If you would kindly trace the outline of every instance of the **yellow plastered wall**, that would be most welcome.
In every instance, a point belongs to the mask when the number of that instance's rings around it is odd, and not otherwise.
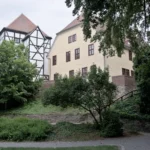
[[[116,55],[112,57],[108,57],[108,59],[106,56],[106,65],[109,69],[110,76],[115,76],[122,75],[122,68],[129,69],[130,73],[130,77],[131,75],[131,70],[133,70],[133,63],[130,59],[129,61],[129,52],[128,50],[124,50],[124,55],[123,53],[121,57],[119,57]],[[134,57],[133,53],[132,56]]]
[[[129,69],[130,71],[130,76],[131,74],[131,70],[133,70],[133,62],[129,60],[129,54],[128,50],[125,50],[123,55],[120,58],[116,55],[112,57],[106,57],[104,60],[104,56],[98,51],[99,45],[99,43],[94,43],[94,55],[90,56],[88,56],[88,45],[91,44],[90,39],[86,42],[84,41],[84,37],[82,29],[80,25],[77,26],[58,34],[56,37],[51,50],[49,54],[49,68],[50,80],[54,80],[54,73],[58,73],[64,76],[65,75],[69,76],[69,71],[74,70],[74,72],[82,71],[82,68],[87,67],[88,67],[88,72],[89,70],[91,65],[95,64],[102,69],[104,69],[104,65],[109,68],[110,77],[110,81],[112,76],[115,76],[122,75],[122,68]],[[69,44],[68,41],[68,37],[75,34],[76,34],[78,40],[74,42]],[[80,48],[80,59],[75,60],[75,49],[78,49],[76,48]],[[67,52],[70,51],[71,53],[71,60],[70,62],[66,62],[66,52]],[[55,54],[57,57],[57,65],[53,66],[52,63],[52,58]]]
[[[96,65],[101,67],[101,69],[104,69],[104,59],[103,55],[99,53],[98,48],[98,42],[94,43],[94,55],[90,56],[88,56],[88,45],[92,43],[90,41],[89,39],[86,43],[84,40],[84,37],[82,29],[80,25],[78,25],[78,26],[58,34],[54,42],[51,50],[49,54],[49,66],[50,80],[54,80],[54,74],[57,73],[58,73],[64,76],[65,75],[69,76],[69,71],[72,70],[74,70],[74,72],[82,71],[82,68],[87,67],[89,72],[89,70],[91,65],[96,64]],[[76,34],[77,38],[78,39],[74,42],[69,44],[68,41],[68,37],[75,34]],[[78,49],[76,48],[80,48],[80,59],[75,60],[75,49]],[[66,52],[67,52],[70,51],[71,53],[71,60],[70,62],[66,62]],[[57,65],[53,66],[52,63],[52,57],[55,55],[57,55]]]

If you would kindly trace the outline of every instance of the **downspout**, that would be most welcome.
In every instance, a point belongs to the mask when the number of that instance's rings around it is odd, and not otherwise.
[[[50,68],[49,66],[49,82],[51,78],[51,58],[47,58],[49,59]]]

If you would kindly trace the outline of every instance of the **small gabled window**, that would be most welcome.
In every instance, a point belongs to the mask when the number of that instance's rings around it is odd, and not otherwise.
[[[53,56],[53,66],[57,64],[57,56],[55,56],[57,55]]]
[[[83,67],[85,68],[82,68],[82,76],[85,77],[87,76],[87,67]]]
[[[69,77],[73,77],[74,75],[74,70],[70,70],[72,71],[69,71]]]
[[[122,68],[122,75],[129,76],[130,76],[129,69]]]
[[[80,49],[78,48],[79,49],[75,49],[75,60],[80,59]]]
[[[129,60],[132,61],[132,51],[129,50]]]
[[[72,61],[71,60],[71,56],[70,51],[68,52],[66,52],[66,62]]]
[[[94,55],[94,44],[90,44],[89,46],[88,44],[88,54],[89,56]]]

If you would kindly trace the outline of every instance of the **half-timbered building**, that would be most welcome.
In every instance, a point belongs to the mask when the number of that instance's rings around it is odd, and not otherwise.
[[[28,19],[25,15],[21,14],[18,18],[14,20],[11,24],[6,27],[3,28],[0,32],[0,43],[5,40],[9,41],[12,40],[17,44],[23,43],[29,50],[29,61],[34,64],[36,64],[36,65],[38,72],[38,77],[43,77],[45,81],[46,80],[49,80],[49,76],[48,63],[47,55],[51,47],[51,40],[52,38],[42,31],[39,26],[35,25],[32,21]]]

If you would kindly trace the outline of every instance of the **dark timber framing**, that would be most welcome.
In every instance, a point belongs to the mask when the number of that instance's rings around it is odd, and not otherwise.
[[[38,71],[37,79],[39,77],[43,77],[45,81],[46,80],[49,80],[49,75],[45,73],[45,68],[46,68],[45,64],[46,58],[51,47],[51,40],[52,38],[44,34],[38,26],[34,29],[34,30],[29,33],[24,32],[10,29],[8,28],[3,28],[0,32],[0,43],[4,40],[5,40],[9,41],[12,40],[16,42],[16,44],[23,43],[28,49],[29,47],[29,61],[35,64]]]

